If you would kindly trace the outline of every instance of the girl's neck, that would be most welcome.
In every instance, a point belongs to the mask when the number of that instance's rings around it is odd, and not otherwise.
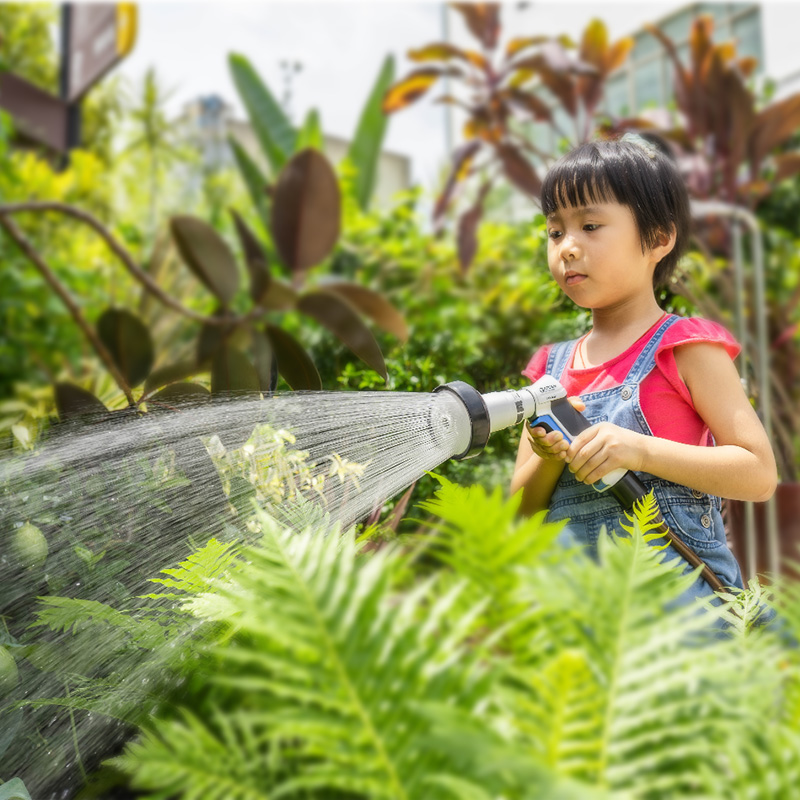
[[[586,339],[585,344],[587,359],[592,365],[603,363],[621,354],[632,345],[666,314],[652,297],[652,302],[642,302],[617,308],[592,309],[593,327]]]

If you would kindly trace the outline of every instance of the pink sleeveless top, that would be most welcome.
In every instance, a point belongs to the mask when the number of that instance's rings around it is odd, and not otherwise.
[[[667,331],[655,355],[656,367],[642,380],[639,393],[641,409],[654,436],[692,445],[712,445],[713,441],[706,425],[695,409],[688,389],[679,374],[675,360],[675,348],[697,342],[720,344],[733,360],[741,349],[731,334],[719,324],[699,318],[684,318],[675,323]],[[622,384],[641,351],[663,321],[663,317],[652,328],[620,355],[599,366],[586,369],[573,368],[574,353],[560,380],[569,396],[602,391]],[[522,374],[533,382],[543,375],[551,346],[546,344],[535,353]]]

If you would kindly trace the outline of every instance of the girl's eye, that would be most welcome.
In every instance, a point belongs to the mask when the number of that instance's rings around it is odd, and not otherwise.
[[[600,227],[599,224],[592,223],[588,223],[584,225],[584,230],[591,231],[597,230]]]
[[[555,240],[557,239],[562,235],[560,231],[556,230],[551,230],[547,232],[550,239]]]

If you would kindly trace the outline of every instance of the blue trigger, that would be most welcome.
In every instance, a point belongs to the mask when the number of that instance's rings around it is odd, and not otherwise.
[[[567,442],[571,442],[572,438],[567,430],[559,424],[556,418],[548,414],[545,414],[529,421],[530,427],[541,427],[549,432],[555,430],[559,431]]]

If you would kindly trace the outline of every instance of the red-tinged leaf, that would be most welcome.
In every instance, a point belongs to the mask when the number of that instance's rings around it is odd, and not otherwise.
[[[550,40],[548,36],[541,35],[532,37],[520,37],[511,39],[506,46],[505,52],[506,58],[512,58],[522,51],[530,47],[541,45]]]
[[[144,381],[151,370],[154,358],[154,349],[149,331],[135,315],[122,309],[107,309],[97,321],[97,330],[99,337],[109,352],[117,368],[131,387],[135,387]]]
[[[171,231],[183,261],[203,284],[226,306],[230,304],[238,289],[239,278],[237,266],[233,254],[227,244],[212,227],[200,219],[189,216],[174,216],[170,222]]]
[[[800,151],[780,154],[775,157],[776,172],[775,181],[779,182],[800,173]]]
[[[643,28],[657,38],[667,52],[668,56],[672,62],[676,74],[675,87],[675,94],[677,105],[689,118],[692,114],[691,91],[692,81],[682,61],[674,42],[661,31],[657,26],[650,24],[645,24]]]
[[[758,66],[759,62],[757,58],[753,57],[744,57],[738,60],[738,68],[740,73],[744,79],[751,77]]]
[[[537,94],[519,89],[512,88],[507,91],[509,102],[523,109],[532,115],[536,120],[543,121],[548,121],[552,119],[552,109]]]
[[[515,186],[532,198],[537,199],[541,196],[542,182],[532,165],[515,146],[507,144],[496,148],[497,153],[503,165],[504,173]]]
[[[750,161],[754,165],[759,165],[767,154],[771,152],[775,147],[783,143],[795,132],[800,128],[800,92],[774,103],[759,113],[756,118],[749,148]]]
[[[209,400],[211,395],[207,388],[199,384],[189,382],[171,383],[157,392],[147,400],[148,413],[161,410],[175,410],[186,405],[194,406]]]
[[[398,310],[382,295],[372,290],[354,283],[342,281],[331,280],[323,283],[320,288],[327,292],[332,292],[348,302],[361,313],[368,317],[379,327],[395,336],[403,342],[408,340],[408,328],[405,320]]]
[[[267,295],[262,304],[267,310],[287,311],[295,308],[298,296],[297,292],[288,284],[276,278],[271,278],[270,285]]]
[[[213,357],[211,371],[211,394],[216,395],[234,395],[256,394],[260,392],[260,382],[255,368],[245,354],[229,345],[225,345],[219,349]]]
[[[433,218],[435,222],[441,220],[452,200],[457,188],[468,174],[470,166],[475,156],[481,150],[482,142],[477,139],[472,139],[457,148],[453,156],[453,164],[445,186],[434,207]]]
[[[496,47],[499,34],[499,3],[453,3],[452,7],[462,15],[470,32],[490,51]]]
[[[457,238],[457,250],[462,273],[466,273],[475,257],[478,247],[477,229],[483,214],[483,204],[486,196],[491,186],[491,181],[487,181],[482,185],[475,203],[459,218]]]
[[[382,109],[385,114],[390,114],[408,106],[424,95],[441,76],[458,77],[463,76],[462,71],[452,68],[444,68],[426,67],[414,71],[388,89],[383,100]]]
[[[690,32],[689,39],[690,61],[694,67],[696,76],[706,59],[710,54],[714,46],[712,38],[713,36],[713,18],[709,15],[701,15],[694,20]]]
[[[483,55],[475,51],[462,49],[448,43],[433,43],[416,50],[412,50],[407,53],[409,60],[420,62],[435,60],[444,61],[461,60],[471,64],[483,70],[487,70],[488,64]]]
[[[797,323],[784,330],[774,341],[771,346],[772,349],[778,349],[793,340],[800,332],[800,323]]]
[[[237,233],[244,255],[250,279],[250,295],[255,304],[261,304],[269,288],[270,276],[268,262],[265,250],[255,234],[244,221],[237,211],[231,209]]]
[[[615,42],[612,46],[607,56],[605,67],[605,74],[609,75],[618,69],[624,64],[635,44],[635,39],[632,37],[625,37]]]
[[[55,404],[60,419],[64,421],[86,416],[93,416],[107,413],[107,409],[100,400],[91,393],[71,383],[61,382],[54,385]]]
[[[311,317],[331,331],[348,348],[386,381],[387,375],[383,356],[373,335],[359,317],[355,309],[350,303],[334,293],[323,290],[316,290],[302,295],[298,301],[298,310]]]
[[[184,380],[197,374],[200,370],[196,361],[187,361],[185,362],[178,362],[161,367],[155,370],[150,374],[145,382],[144,389],[144,395],[149,395],[156,390],[168,385]]]
[[[271,220],[272,237],[281,258],[298,280],[309,267],[320,262],[329,255],[339,237],[341,221],[341,205],[340,190],[336,176],[326,157],[314,149],[306,149],[296,154],[281,171],[275,190]]]
[[[406,512],[411,498],[416,485],[416,480],[406,491],[398,502],[393,511],[391,518],[386,524],[389,529],[396,531]]]
[[[275,325],[266,324],[265,331],[277,361],[277,370],[293,391],[310,390],[322,390],[322,384],[319,374],[313,362],[308,354],[295,338],[285,331]]]

